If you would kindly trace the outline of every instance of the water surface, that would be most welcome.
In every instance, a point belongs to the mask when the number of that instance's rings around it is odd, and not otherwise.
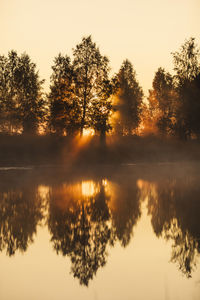
[[[93,168],[70,169],[53,166],[22,169],[0,169],[0,299],[4,300],[17,299],[110,299],[150,299],[154,300],[179,299],[200,299],[200,269],[199,265],[200,237],[200,165],[196,163],[174,164],[149,164],[114,166],[97,166]]]

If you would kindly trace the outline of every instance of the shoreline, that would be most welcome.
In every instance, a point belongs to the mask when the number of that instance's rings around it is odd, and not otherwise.
[[[29,167],[42,165],[46,166],[51,165],[66,165],[75,166],[103,164],[119,165],[155,163],[169,163],[189,161],[200,161],[200,142],[196,140],[183,141],[172,139],[163,139],[152,136],[142,137],[137,136],[123,137],[107,137],[106,143],[102,144],[99,137],[95,136],[81,140],[76,138],[48,136],[0,136],[0,168],[19,167]]]

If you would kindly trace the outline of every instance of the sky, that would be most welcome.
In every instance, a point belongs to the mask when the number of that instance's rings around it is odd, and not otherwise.
[[[190,37],[194,37],[198,45],[200,45],[200,0],[80,0],[0,0],[0,35],[1,39],[0,48],[0,55],[6,54],[12,49],[16,50],[19,54],[26,52],[36,64],[41,78],[46,80],[44,87],[47,92],[54,58],[60,53],[72,56],[72,50],[81,40],[85,36],[92,35],[93,40],[99,48],[101,53],[109,57],[111,69],[111,75],[118,71],[124,59],[129,59],[132,63],[136,72],[138,80],[146,95],[148,91],[151,87],[153,78],[156,71],[159,67],[163,67],[173,74],[173,61],[171,52],[178,51],[183,43]]]

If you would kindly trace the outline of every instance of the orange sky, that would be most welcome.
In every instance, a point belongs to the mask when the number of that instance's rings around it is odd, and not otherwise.
[[[45,88],[48,91],[49,79],[54,58],[59,52],[70,55],[72,54],[71,50],[76,44],[80,42],[82,37],[92,34],[93,39],[100,48],[101,52],[109,57],[112,69],[112,73],[117,72],[123,60],[127,58],[132,62],[137,73],[139,81],[146,93],[151,86],[152,80],[155,72],[160,65],[172,72],[172,57],[170,53],[179,49],[180,45],[188,38],[192,36],[196,38],[196,40],[200,45],[200,21],[199,17],[200,13],[200,0],[100,0],[0,0],[0,33],[1,39],[0,50],[0,54],[7,54],[8,50],[15,49],[20,53],[26,51],[37,65],[41,77],[46,79]]]

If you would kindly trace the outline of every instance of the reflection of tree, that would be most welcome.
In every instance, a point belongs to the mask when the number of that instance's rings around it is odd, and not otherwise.
[[[33,236],[36,232],[36,228],[38,223],[43,217],[42,212],[41,200],[35,188],[30,188],[12,189],[6,190],[0,192],[0,251],[6,248],[6,251],[9,256],[14,255],[17,250],[24,252],[26,251],[28,247],[33,241]]]
[[[199,245],[198,240],[193,237],[189,232],[181,229],[178,224],[177,219],[172,219],[169,225],[165,223],[164,229],[163,227],[165,239],[171,239],[173,240],[171,261],[178,264],[179,269],[188,277],[191,277],[191,274],[193,270],[196,265],[196,258],[197,254],[200,249]]]
[[[106,247],[110,237],[110,230],[107,223],[109,215],[104,187],[100,182],[97,187],[97,192],[89,196],[85,196],[78,192],[78,188],[76,185],[73,187],[53,188],[50,202],[49,223],[49,228],[52,235],[51,239],[58,254],[60,252],[64,255],[70,255],[72,266],[71,270],[74,276],[78,278],[81,284],[88,285],[89,281],[96,273],[99,267],[105,266],[106,260]]]
[[[136,184],[125,180],[120,180],[115,183],[105,180],[100,180],[95,183],[94,181],[88,182],[82,182],[82,184],[64,184],[61,186],[53,186],[51,191],[49,217],[48,223],[54,248],[57,252],[70,257],[72,264],[71,271],[74,276],[78,278],[81,284],[87,285],[96,273],[99,268],[105,265],[107,254],[107,244],[114,245],[115,241],[119,240],[124,247],[129,244],[132,234],[133,228],[140,216],[139,194]]]
[[[156,192],[153,197],[149,197],[148,208],[152,218],[152,226],[157,236],[163,236],[166,240],[173,240],[172,249],[171,261],[178,264],[179,269],[189,278],[196,264],[197,254],[200,253],[200,229],[199,225],[200,213],[200,205],[199,200],[200,188],[197,179],[188,176],[187,179],[173,179],[173,178],[162,181],[158,181],[156,185]]]
[[[163,183],[156,184],[156,188],[155,188],[153,193],[152,191],[153,187],[151,184],[149,191],[149,197],[148,208],[149,212],[152,216],[151,222],[152,222],[153,229],[156,235],[159,236],[162,234],[163,228],[165,223],[169,223],[170,221],[174,216],[173,198],[174,196],[173,188],[174,182],[170,182],[168,179]]]
[[[113,197],[112,197],[110,206],[111,210],[112,225],[112,229],[114,237],[119,240],[122,246],[127,246],[132,236],[133,232],[133,228],[136,224],[141,215],[138,189],[135,183],[128,182],[126,177],[126,181],[122,182],[121,180],[112,186],[114,193]]]

